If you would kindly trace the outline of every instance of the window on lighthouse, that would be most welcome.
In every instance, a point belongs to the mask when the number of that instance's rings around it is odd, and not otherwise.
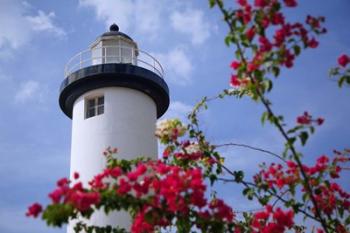
[[[85,118],[88,118],[103,114],[104,112],[104,96],[97,96],[99,97],[89,98],[85,100],[86,102],[85,107],[86,105],[86,111]]]

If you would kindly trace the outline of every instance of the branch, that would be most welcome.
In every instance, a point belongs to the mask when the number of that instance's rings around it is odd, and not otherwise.
[[[286,163],[286,160],[281,156],[277,154],[267,150],[260,148],[244,144],[238,143],[223,143],[225,144],[213,145],[216,148],[218,148],[226,146],[235,146],[242,147],[250,149],[257,151],[259,151],[273,156],[281,160]]]
[[[257,185],[251,182],[245,181],[243,180],[239,181],[239,182],[233,179],[221,178],[219,178],[217,179],[225,182],[240,183],[244,186],[248,188],[252,187],[257,188],[258,188]],[[284,203],[285,204],[289,202],[283,198],[282,196],[286,194],[284,192],[281,196],[269,190],[266,190],[268,193],[277,199],[274,203],[275,205],[276,201],[280,201]],[[296,207],[297,211],[304,214],[305,216],[309,217],[309,218],[319,222],[319,219],[312,215],[306,211],[298,207]],[[233,172],[229,169],[226,166],[222,165],[222,168],[231,175],[234,176],[235,176]],[[254,191],[254,196],[259,200],[260,198]]]
[[[329,233],[327,224],[321,213],[316,200],[313,195],[313,191],[311,186],[309,182],[308,176],[307,176],[300,159],[293,144],[290,145],[290,150],[301,172],[302,176],[304,180],[304,185],[306,189],[315,208],[316,216],[321,224],[326,233]],[[264,95],[259,88],[255,88],[258,96],[265,107],[269,115],[275,118],[276,117],[270,106],[270,101],[267,100]],[[230,17],[225,9],[224,10],[223,2],[219,0],[215,0],[220,10],[224,16],[224,21],[229,25],[230,33],[234,33],[235,30],[229,20]],[[276,120],[275,125],[287,143],[290,142],[290,139],[280,122]],[[244,56],[240,43],[236,41],[237,50],[244,64],[248,64]],[[258,87],[254,78],[249,75],[249,78],[253,84],[254,84]]]

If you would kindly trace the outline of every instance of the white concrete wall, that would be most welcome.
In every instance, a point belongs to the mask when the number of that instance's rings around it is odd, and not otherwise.
[[[127,88],[117,87],[109,87],[91,91],[78,98],[74,104],[73,112],[72,131],[71,162],[71,177],[74,172],[79,172],[81,179],[85,185],[98,173],[102,171],[105,167],[105,159],[102,152],[109,146],[118,148],[118,157],[128,159],[145,156],[157,159],[157,142],[154,135],[156,120],[156,106],[154,102],[150,97],[139,91]],[[96,213],[88,223],[101,226],[108,225],[119,225],[123,227],[129,228],[131,219],[124,213],[116,213],[106,216],[102,213]],[[85,99],[90,97],[104,95],[104,114],[85,119]],[[73,233],[72,223],[68,228],[68,233]]]

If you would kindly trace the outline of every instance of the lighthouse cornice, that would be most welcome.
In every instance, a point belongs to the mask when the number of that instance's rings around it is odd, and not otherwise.
[[[116,63],[112,63],[108,64],[100,64],[86,67],[76,71],[68,75],[61,84],[59,100],[59,103],[62,110],[68,117],[72,118],[72,112],[75,100],[88,91],[106,87],[123,87],[138,90],[144,93],[153,99],[157,107],[157,118],[161,117],[166,111],[169,105],[169,90],[165,81],[157,74],[145,68],[130,64]]]

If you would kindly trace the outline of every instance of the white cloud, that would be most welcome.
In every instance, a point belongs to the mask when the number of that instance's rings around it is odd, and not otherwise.
[[[206,21],[204,17],[204,13],[200,10],[196,9],[187,9],[181,12],[177,11],[173,12],[170,17],[172,27],[177,31],[185,35],[190,37],[192,44],[197,45],[204,43],[210,36],[210,33],[212,29],[210,24]]]
[[[193,106],[187,104],[180,101],[173,101],[172,103],[171,101],[169,108],[166,113],[162,118],[163,119],[177,118],[185,122],[187,118],[187,116],[192,110]]]
[[[154,56],[159,60],[163,67],[165,72],[165,77],[167,81],[169,80],[175,84],[182,85],[186,85],[191,83],[192,82],[191,75],[193,68],[193,67],[189,58],[184,49],[180,47],[177,47],[165,53],[153,53]]]
[[[87,7],[93,7],[95,10],[95,14],[96,12],[97,19],[101,20],[105,22],[106,26],[108,26],[115,22],[120,26],[127,28],[131,25],[129,25],[129,20],[132,14],[133,9],[132,6],[132,1],[114,0],[80,0],[79,2],[80,6]]]
[[[23,103],[34,100],[41,102],[43,101],[43,92],[45,89],[46,88],[42,88],[39,82],[31,80],[29,80],[20,84],[20,86],[18,90],[15,95],[15,102],[19,103]]]
[[[122,31],[127,32],[132,31],[132,33],[142,33],[146,34],[152,38],[155,37],[157,32],[160,27],[162,22],[161,18],[162,8],[162,3],[156,0],[150,0],[146,2],[139,0],[130,1],[120,0],[79,0],[80,6],[87,7],[92,7],[95,11],[98,20],[104,21],[107,27],[113,23],[117,23],[122,30]]]
[[[158,1],[160,0],[127,0],[79,0],[80,6],[92,8],[95,12],[97,19],[104,22],[108,28],[112,23],[117,23],[120,27],[122,31],[133,34],[138,33],[146,36],[151,39],[158,38],[161,33],[169,33],[168,29],[172,28],[174,32],[188,37],[192,44],[199,45],[206,41],[209,37],[212,30],[211,25],[205,17],[205,16],[202,10],[192,8],[190,3],[184,1],[168,0]]]
[[[38,11],[38,15],[34,16],[27,16],[26,18],[30,23],[34,31],[46,31],[51,32],[58,36],[63,36],[66,34],[64,30],[54,25],[52,19],[55,18],[55,13],[53,12],[51,12],[47,14],[40,10]]]
[[[54,11],[47,14],[44,12],[39,10],[37,14],[34,15],[30,14],[29,16],[29,8],[28,3],[22,3],[17,0],[2,0],[0,10],[0,54],[2,57],[6,55],[11,55],[11,50],[20,48],[22,46],[30,42],[33,37],[34,37],[36,32],[40,32],[45,31],[52,32],[56,36],[61,36],[65,34],[63,30],[55,25],[52,20],[54,17]]]

